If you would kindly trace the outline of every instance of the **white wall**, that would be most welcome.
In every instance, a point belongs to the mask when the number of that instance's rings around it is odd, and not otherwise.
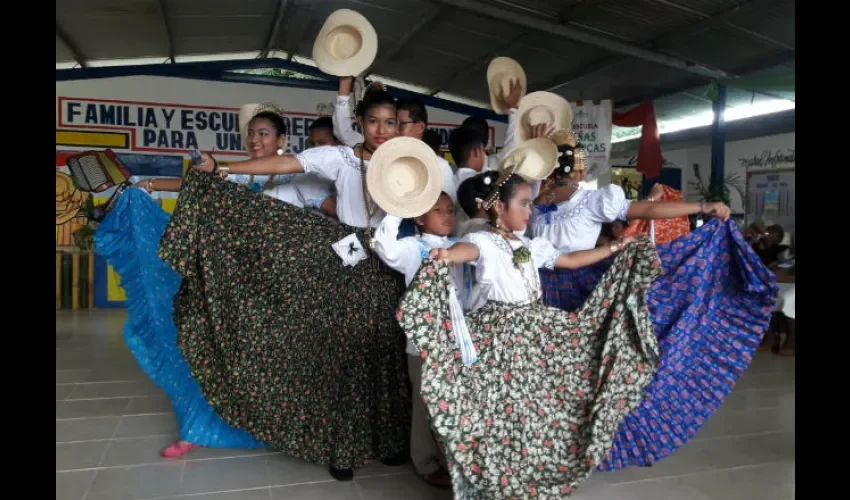
[[[323,108],[320,114],[327,114],[336,96],[336,92],[250,84],[214,82],[163,77],[134,76],[115,78],[56,82],[57,104],[60,98],[102,99],[112,101],[127,101],[167,105],[172,104],[185,107],[202,109],[213,107],[227,108],[238,113],[239,107],[248,103],[270,102],[283,109],[285,114],[295,113],[300,116],[299,126],[291,126],[289,141],[291,147],[296,147],[305,136],[304,118],[313,118],[319,114],[319,106]],[[429,120],[438,129],[449,129],[459,125],[466,116],[436,108],[429,108]],[[57,129],[82,129],[99,127],[89,127],[77,116],[77,122],[68,122],[69,116],[63,116],[60,124],[60,111],[57,105]],[[493,129],[493,143],[499,146],[503,145],[506,123],[490,122]],[[197,131],[200,149],[207,150],[215,141],[215,133]],[[157,153],[179,152],[181,148],[164,147],[152,152]],[[135,127],[137,136],[141,134],[141,127]],[[164,128],[161,122],[159,128]]]
[[[740,178],[741,187],[745,187],[746,173],[748,169],[782,168],[795,167],[794,161],[789,161],[789,156],[793,158],[795,147],[795,132],[761,137],[726,143],[725,151],[725,176],[737,174]],[[688,199],[695,199],[696,194],[690,183],[696,180],[693,171],[693,164],[699,164],[703,181],[707,183],[710,178],[711,146],[708,144],[689,148],[663,148],[662,153],[666,166],[681,168],[683,195]],[[730,208],[736,213],[743,213],[743,200],[733,190]],[[611,160],[612,165],[627,165],[630,157],[618,157]]]

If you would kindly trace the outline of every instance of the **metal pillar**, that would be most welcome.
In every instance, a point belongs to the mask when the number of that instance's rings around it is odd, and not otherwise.
[[[716,97],[713,102],[714,119],[712,124],[711,135],[711,183],[719,186],[723,186],[725,175],[725,153],[726,131],[726,123],[724,117],[727,99],[727,87],[724,85],[718,85]]]

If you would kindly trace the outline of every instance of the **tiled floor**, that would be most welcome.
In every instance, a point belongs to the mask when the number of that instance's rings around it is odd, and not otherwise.
[[[56,357],[56,500],[117,500],[168,499],[215,500],[327,499],[332,500],[449,499],[451,493],[426,486],[406,468],[388,468],[378,465],[359,470],[353,483],[339,483],[331,480],[324,469],[276,453],[241,450],[194,450],[183,460],[164,462],[156,453],[175,438],[175,422],[163,393],[145,378],[126,348],[121,335],[124,311],[57,312]],[[794,425],[795,415],[794,360],[760,352],[730,397],[695,439],[656,466],[596,474],[572,496],[577,500],[762,500],[794,499]]]

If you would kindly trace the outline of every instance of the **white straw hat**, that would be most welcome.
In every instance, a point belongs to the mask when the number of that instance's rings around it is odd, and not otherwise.
[[[537,91],[524,96],[519,102],[517,114],[518,122],[516,133],[518,145],[531,138],[531,128],[536,125],[544,124],[556,130],[572,130],[573,112],[572,108],[568,101],[559,95],[544,91]]]
[[[518,175],[530,183],[548,178],[556,167],[558,160],[558,149],[555,143],[547,138],[536,138],[528,140],[505,155],[500,165],[500,171],[511,170],[514,175]]]
[[[527,91],[527,80],[525,72],[519,63],[513,59],[506,57],[497,57],[490,61],[487,71],[487,80],[490,97],[491,106],[496,113],[503,114],[507,114],[509,110],[505,98],[510,92],[510,86],[512,81],[518,81],[521,88],[521,96],[524,96]]]
[[[443,173],[437,162],[437,157],[429,146],[422,141],[411,137],[396,137],[380,145],[372,156],[366,174],[367,189],[371,197],[380,208],[389,214],[404,218],[417,217],[429,211],[437,201],[443,189]]]
[[[358,12],[348,9],[341,9],[335,11],[327,18],[316,39],[313,46],[313,58],[318,68],[325,73],[334,76],[358,76],[370,67],[376,58],[378,47],[378,37],[374,28],[368,20]]]

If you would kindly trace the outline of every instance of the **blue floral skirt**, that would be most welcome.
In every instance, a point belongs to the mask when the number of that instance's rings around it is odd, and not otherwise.
[[[169,214],[163,210],[141,189],[131,188],[124,192],[99,226],[95,236],[95,249],[118,273],[127,296],[127,319],[123,332],[128,347],[147,376],[165,392],[170,400],[178,421],[180,439],[202,446],[229,448],[259,448],[265,445],[243,430],[234,428],[227,424],[206,401],[177,344],[172,302],[181,284],[181,277],[157,256],[160,239],[170,218]]]
[[[654,281],[648,292],[647,301],[660,350],[660,365],[650,385],[645,389],[643,402],[623,420],[614,439],[614,444],[606,459],[598,466],[598,470],[613,470],[630,466],[647,466],[669,455],[698,433],[705,422],[722,403],[752,360],[753,355],[768,327],[778,288],[773,275],[761,262],[733,223],[713,220],[685,236],[656,248],[666,273]],[[609,260],[590,267],[578,270],[540,271],[545,304],[569,311],[579,310],[610,264]]]

